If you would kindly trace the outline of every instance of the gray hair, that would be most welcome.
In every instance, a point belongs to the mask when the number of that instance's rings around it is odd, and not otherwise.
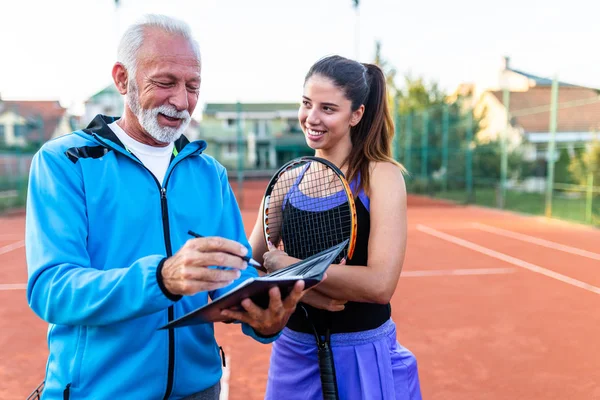
[[[186,22],[165,15],[147,14],[139,21],[128,28],[123,35],[118,46],[117,57],[117,61],[124,65],[128,72],[130,81],[134,80],[137,68],[137,58],[138,52],[143,43],[145,30],[149,28],[156,28],[168,33],[180,35],[189,41],[197,57],[199,64],[201,60],[198,42],[193,38],[191,30],[189,26]]]

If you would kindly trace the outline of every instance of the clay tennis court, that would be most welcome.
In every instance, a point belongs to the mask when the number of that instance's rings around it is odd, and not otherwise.
[[[409,197],[409,233],[407,257],[399,284],[392,302],[392,314],[398,328],[398,340],[414,352],[418,360],[424,399],[483,399],[487,400],[514,399],[600,399],[600,230],[557,221],[552,221],[470,206],[462,206],[416,197]],[[0,216],[0,399],[24,399],[43,378],[47,353],[45,341],[46,325],[27,306],[25,294],[26,268],[24,246],[24,215]],[[217,325],[217,339],[224,348],[228,359],[228,369],[224,377],[224,398],[246,400],[263,399],[271,346],[261,345],[242,335],[238,326]],[[265,182],[245,182],[243,191],[244,217],[247,233],[252,228]]]

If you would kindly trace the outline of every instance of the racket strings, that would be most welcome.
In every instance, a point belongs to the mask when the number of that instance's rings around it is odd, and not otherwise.
[[[273,187],[271,198],[280,199],[281,207],[270,207],[268,211],[268,223],[271,237],[275,239],[279,248],[285,251],[291,256],[303,259],[337,244],[350,237],[352,224],[352,216],[348,195],[343,184],[338,175],[327,167],[317,168],[315,163],[301,163],[283,173]],[[347,255],[343,252],[338,258],[337,262]]]

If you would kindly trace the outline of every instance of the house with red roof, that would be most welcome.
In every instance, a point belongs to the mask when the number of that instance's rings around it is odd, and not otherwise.
[[[500,72],[498,88],[488,90],[483,92],[476,106],[476,114],[483,116],[481,128],[477,136],[480,142],[487,142],[498,139],[507,127],[506,108],[504,102],[504,88],[508,88],[510,123],[508,130],[508,139],[510,147],[521,146],[525,156],[529,160],[547,159],[547,148],[551,138],[551,127],[550,129],[552,79],[538,76],[512,67],[509,58],[505,57],[504,65]],[[581,147],[595,139],[600,139],[600,89],[582,86],[560,81],[558,81],[558,101],[555,140],[558,147]]]
[[[0,147],[25,147],[31,145],[39,145],[53,138],[69,133],[72,129],[66,108],[62,107],[58,101],[35,101],[17,100],[5,101],[0,98]]]

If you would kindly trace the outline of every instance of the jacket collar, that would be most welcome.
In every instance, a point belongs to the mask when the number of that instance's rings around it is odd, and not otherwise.
[[[92,136],[97,136],[103,139],[108,140],[113,143],[124,149],[126,148],[108,125],[119,119],[119,117],[114,117],[98,114],[83,131]],[[183,134],[181,137],[174,142],[174,146],[178,154],[181,153],[184,147],[191,143]],[[203,151],[207,146],[205,141],[197,141],[199,147],[198,151]]]

